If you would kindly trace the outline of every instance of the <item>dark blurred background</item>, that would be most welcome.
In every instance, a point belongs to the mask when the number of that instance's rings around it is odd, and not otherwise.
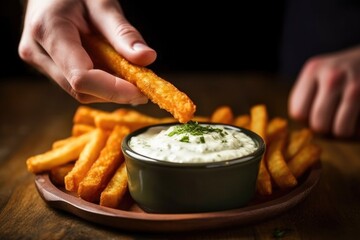
[[[210,1],[151,1],[121,0],[125,13],[130,22],[138,28],[149,45],[158,51],[158,59],[150,67],[157,71],[203,71],[207,70],[220,71],[224,70],[237,71],[247,70],[276,71],[278,64],[277,55],[282,24],[283,10],[282,1],[265,2],[259,5],[258,1],[245,1],[246,3],[231,1],[226,2]],[[3,55],[0,59],[1,63],[1,76],[5,76],[34,73],[31,69],[18,58],[17,47],[20,38],[22,19],[22,8],[19,0],[9,0],[1,2],[1,19],[2,31],[1,44]]]
[[[23,75],[28,73],[27,71],[29,70],[25,64],[19,59],[17,51],[17,46],[20,38],[22,19],[22,10],[21,5],[19,0],[6,0],[0,2],[0,21],[1,27],[0,46],[1,50],[0,65],[0,77],[4,77],[18,75]]]
[[[152,70],[165,72],[178,71],[251,71],[271,73],[280,73],[290,77],[295,77],[302,65],[310,56],[356,45],[360,42],[360,1],[356,0],[287,0],[265,1],[192,1],[188,0],[160,1],[120,0],[127,18],[143,35],[148,44],[158,52],[158,57],[155,63],[149,66]],[[0,77],[27,74],[34,74],[34,70],[19,59],[17,51],[17,46],[20,38],[22,18],[22,7],[19,0],[5,0],[0,2],[1,36],[1,65]]]

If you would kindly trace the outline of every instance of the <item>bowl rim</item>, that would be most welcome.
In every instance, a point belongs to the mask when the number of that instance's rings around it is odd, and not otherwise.
[[[122,142],[121,147],[124,156],[128,155],[130,157],[135,161],[154,166],[170,167],[179,168],[206,168],[227,167],[240,164],[247,164],[257,160],[259,157],[260,159],[265,152],[266,146],[265,140],[256,133],[248,129],[230,124],[219,123],[209,122],[198,122],[199,124],[223,126],[224,128],[231,129],[242,132],[251,137],[256,143],[258,147],[254,152],[248,155],[233,159],[211,162],[182,163],[178,162],[171,162],[163,160],[153,158],[146,156],[134,151],[128,144],[131,138],[144,132],[151,128],[156,127],[168,127],[178,125],[182,123],[174,122],[169,123],[161,123],[149,125],[138,129],[132,132],[125,136]]]

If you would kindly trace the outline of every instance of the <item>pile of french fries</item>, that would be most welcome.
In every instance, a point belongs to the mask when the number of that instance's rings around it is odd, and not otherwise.
[[[118,208],[127,191],[127,174],[123,155],[121,151],[121,142],[126,135],[139,128],[158,123],[177,122],[176,118],[155,118],[132,109],[120,108],[110,112],[97,109],[86,106],[79,106],[74,115],[71,136],[53,142],[52,148],[45,152],[28,158],[26,162],[28,171],[35,174],[48,172],[53,183],[59,186],[63,186],[66,190],[75,194],[84,200],[113,208]],[[265,105],[259,104],[253,106],[248,113],[234,116],[232,109],[228,106],[221,106],[215,109],[210,116],[195,116],[192,121],[221,123],[230,124],[250,129],[260,135],[266,142],[266,152],[261,162],[257,182],[257,193],[262,196],[269,196],[277,189],[290,189],[297,185],[300,177],[320,159],[321,148],[312,141],[313,135],[311,131],[306,128],[290,131],[286,118],[275,117],[270,119]]]

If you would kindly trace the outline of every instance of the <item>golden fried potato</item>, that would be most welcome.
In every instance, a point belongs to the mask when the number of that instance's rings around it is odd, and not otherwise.
[[[287,134],[284,132],[271,142],[267,150],[266,155],[267,163],[270,175],[278,187],[282,189],[292,188],[297,185],[297,180],[288,167],[285,159],[283,154],[283,150],[285,146]]]
[[[94,135],[88,142],[80,154],[78,159],[76,160],[74,168],[65,176],[65,186],[66,190],[70,191],[77,192],[80,183],[83,179],[95,161],[98,157],[106,142],[108,135],[104,130],[98,128],[94,130]]]
[[[267,128],[267,141],[270,142],[274,139],[281,135],[285,134],[288,130],[288,122],[285,118],[279,117],[273,117],[269,122]]]
[[[222,106],[220,106],[215,109],[210,118],[210,121],[216,123],[231,124],[233,121],[233,113],[231,108],[229,107],[231,106],[224,105]]]
[[[116,125],[108,138],[105,147],[101,151],[100,155],[97,159],[93,164],[79,185],[78,191],[78,195],[83,199],[92,202],[98,202],[100,199],[100,195],[121,163],[124,161],[121,149],[121,143],[124,137],[129,133],[129,129],[124,126]]]
[[[290,135],[287,149],[285,155],[287,159],[290,159],[294,157],[301,149],[304,146],[308,143],[310,142],[313,137],[313,134],[311,130],[307,128],[303,128],[301,129],[292,131]]]
[[[63,187],[64,185],[64,179],[65,177],[68,173],[73,168],[74,164],[72,161],[71,163],[67,163],[67,164],[52,168],[50,171],[50,178],[53,183],[57,186],[59,186]]]
[[[95,129],[96,128],[92,125],[87,124],[83,124],[77,123],[78,124],[74,124],[72,128],[72,136],[78,136],[91,131]]]
[[[161,121],[160,119],[151,117],[144,114],[142,114],[136,111],[130,111],[127,112],[127,113],[123,115],[115,114],[106,114],[99,115],[95,117],[95,123],[96,127],[101,128],[105,130],[111,130],[117,125],[123,125],[129,127],[130,131],[133,131],[139,128],[153,124],[160,123]]]
[[[248,129],[250,128],[250,115],[248,114],[244,114],[236,116],[233,122],[234,125],[240,127],[242,127]]]
[[[109,114],[108,112],[100,110],[86,106],[79,106],[76,111],[73,118],[73,123],[76,124],[85,124],[93,126],[95,125],[94,119],[96,115],[97,116],[103,114]]]
[[[28,170],[33,173],[38,173],[50,170],[55,167],[68,163],[78,158],[82,150],[86,144],[91,138],[94,132],[89,132],[73,139],[66,144],[41,154],[36,155],[28,158],[26,162]]]
[[[266,143],[266,138],[268,119],[268,115],[266,107],[264,104],[257,104],[259,105],[254,105],[250,110],[250,118],[251,120],[250,125],[250,129],[259,135]],[[260,165],[259,172],[257,180],[257,190],[260,195],[270,195],[272,192],[272,188],[271,177],[268,171],[265,161],[265,157],[264,156],[261,160]]]
[[[117,170],[108,184],[104,190],[101,194],[100,199],[100,205],[108,207],[117,208],[119,205],[128,188],[128,183],[126,167],[125,162],[123,162]]]
[[[293,158],[289,160],[288,165],[289,168],[293,175],[298,178],[299,177],[305,173],[305,171],[315,164],[316,162],[320,160],[321,152],[321,148],[317,145],[313,143],[309,143],[303,147]]]

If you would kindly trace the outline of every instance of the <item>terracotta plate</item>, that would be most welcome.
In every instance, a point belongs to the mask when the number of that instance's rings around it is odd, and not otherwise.
[[[247,206],[242,208],[223,211],[200,213],[176,214],[161,214],[147,213],[143,211],[127,195],[127,199],[119,209],[109,208],[85,201],[60,188],[56,187],[51,181],[48,174],[41,174],[36,176],[35,183],[40,194],[46,203],[52,207],[64,210],[86,220],[96,223],[120,229],[140,231],[155,232],[183,231],[200,230],[214,228],[218,228],[251,223],[273,217],[284,212],[293,207],[303,200],[309,194],[320,178],[321,172],[321,164],[316,164],[301,180],[297,187],[290,191],[282,192],[276,191],[271,198],[263,199],[256,199]]]

